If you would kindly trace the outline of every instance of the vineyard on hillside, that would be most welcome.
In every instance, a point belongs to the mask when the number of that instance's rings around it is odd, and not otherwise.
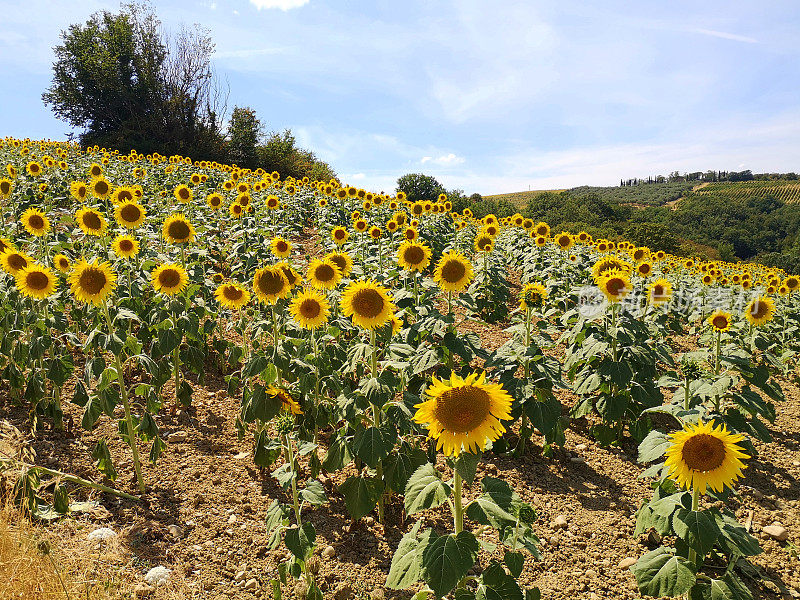
[[[735,199],[742,199],[772,197],[786,203],[793,203],[800,202],[800,182],[796,181],[749,181],[745,182],[719,182],[709,183],[699,189],[695,193],[703,195],[712,194],[726,196]]]
[[[446,195],[410,203],[404,195],[377,194],[338,182],[296,179],[178,156],[125,154],[67,143],[6,138],[0,142],[0,194],[4,224],[0,239],[0,497],[0,597],[17,597],[31,579],[19,580],[14,560],[39,561],[35,572],[55,573],[65,597],[228,598],[534,600],[553,598],[685,597],[721,600],[777,599],[790,586],[800,593],[796,538],[800,524],[798,451],[800,276],[763,265],[700,260],[576,231],[561,231],[521,215],[475,217],[469,209],[456,213]],[[22,545],[14,519],[31,519],[40,529]],[[84,554],[66,548],[85,539]]]

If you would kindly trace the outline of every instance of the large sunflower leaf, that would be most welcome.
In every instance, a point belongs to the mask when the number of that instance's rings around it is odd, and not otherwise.
[[[696,576],[689,561],[673,554],[672,549],[661,547],[642,556],[632,568],[641,592],[650,596],[659,597],[666,596],[670,597],[679,596],[687,592],[695,584]]]
[[[409,479],[405,491],[405,507],[407,514],[411,515],[422,510],[436,507],[442,504],[451,495],[451,489],[449,485],[441,480],[439,473],[431,463],[426,463],[418,468]]]
[[[451,534],[433,538],[423,551],[422,572],[424,580],[431,588],[437,597],[445,597],[469,571],[476,562],[480,546],[479,542],[471,532],[463,531],[457,535]]]

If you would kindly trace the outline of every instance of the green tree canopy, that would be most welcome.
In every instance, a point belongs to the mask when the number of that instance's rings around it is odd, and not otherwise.
[[[419,173],[405,174],[397,180],[397,186],[396,191],[405,193],[409,201],[430,200],[436,200],[439,195],[446,192],[443,186],[432,176],[426,175]]]

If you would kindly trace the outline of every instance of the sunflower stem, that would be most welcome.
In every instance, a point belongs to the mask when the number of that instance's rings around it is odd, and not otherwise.
[[[717,330],[716,334],[715,353],[715,365],[714,369],[717,376],[720,371],[720,349],[721,335],[721,331]]]
[[[454,505],[453,503],[454,529],[456,536],[463,531],[463,511],[462,488],[462,479],[457,469],[454,472]]]
[[[695,485],[692,489],[692,511],[696,513],[699,509],[699,505],[700,491],[699,487]],[[697,566],[699,571],[699,565],[694,565],[697,561],[697,555],[696,551],[692,548],[689,549],[688,558],[689,562],[694,566]]]
[[[288,435],[284,435],[284,445],[286,449],[287,457],[291,472],[291,478],[292,500],[298,528],[302,527],[301,513],[298,496],[297,485],[297,474],[295,468],[295,458],[291,440]]]
[[[130,403],[124,378],[123,366],[119,354],[114,353],[117,373],[117,379],[123,404],[127,431],[128,431],[128,441],[132,451],[136,477],[140,493],[144,494],[146,491],[143,480],[140,460],[133,423],[131,412]],[[108,327],[109,335],[113,335],[113,325],[108,308],[107,303],[103,302],[104,313]]]
[[[370,338],[372,349],[372,376],[378,378],[378,370],[376,331],[373,328],[370,332]],[[381,425],[381,410],[379,406],[373,403],[372,406],[373,426],[378,429]],[[383,488],[383,470],[382,461],[378,461],[376,468],[376,474],[375,479],[382,490]],[[384,524],[384,495],[382,492],[378,500],[378,509],[379,523]]]

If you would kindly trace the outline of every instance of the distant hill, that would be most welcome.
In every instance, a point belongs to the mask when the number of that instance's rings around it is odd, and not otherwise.
[[[721,182],[708,183],[696,191],[697,194],[706,195],[724,195],[736,200],[743,199],[772,197],[786,203],[800,203],[800,181],[792,180],[778,180],[776,181]]]

